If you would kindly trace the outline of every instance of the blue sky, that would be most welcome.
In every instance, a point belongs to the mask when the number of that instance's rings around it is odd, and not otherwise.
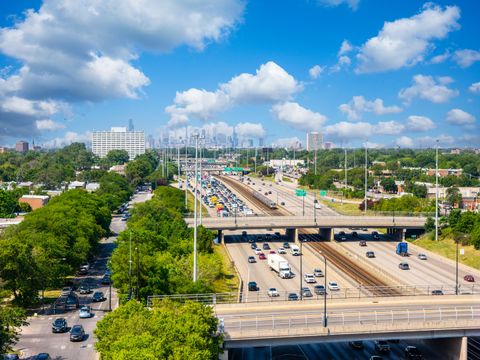
[[[240,1],[236,0],[175,1],[133,0],[26,0],[22,1],[1,1],[0,7],[0,144],[12,144],[19,138],[51,146],[89,139],[89,131],[127,124],[132,118],[136,127],[155,137],[168,133],[174,138],[184,135],[186,129],[203,128],[208,132],[231,134],[233,128],[242,139],[265,137],[265,143],[285,146],[299,141],[304,144],[306,131],[320,131],[338,146],[358,146],[367,141],[372,146],[428,147],[438,139],[442,146],[480,146],[480,49],[479,4],[475,1],[434,2],[409,1],[327,0]]]

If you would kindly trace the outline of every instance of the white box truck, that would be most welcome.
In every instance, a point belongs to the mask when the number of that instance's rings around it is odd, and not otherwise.
[[[295,245],[292,245],[290,248],[291,253],[293,256],[297,256],[301,255],[301,254],[299,246]]]
[[[268,264],[271,269],[277,272],[279,277],[284,278],[291,278],[292,276],[289,264],[287,260],[286,260],[281,256],[277,254],[269,254],[268,257]]]

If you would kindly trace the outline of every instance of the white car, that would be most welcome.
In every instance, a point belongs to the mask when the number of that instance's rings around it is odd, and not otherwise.
[[[316,283],[316,280],[313,274],[305,274],[304,277],[305,282],[308,283]]]
[[[426,254],[422,253],[419,253],[418,256],[419,259],[422,260],[427,260],[427,258]]]
[[[329,281],[331,282],[328,282],[328,288],[332,291],[339,291],[340,289],[337,283],[333,281]]]
[[[93,315],[89,306],[82,306],[79,311],[79,318],[89,318],[93,316]]]
[[[280,254],[286,254],[286,250],[282,247],[280,248],[278,248],[277,253]]]
[[[255,249],[255,254],[258,255],[262,253],[263,252],[262,249],[258,248]]]
[[[280,296],[280,295],[276,288],[269,288],[267,292],[268,296],[271,297],[276,297]]]
[[[324,275],[322,270],[318,268],[315,268],[314,271],[314,276],[317,277],[323,277]]]
[[[315,209],[321,209],[322,208],[320,204],[319,203],[315,203],[314,205]]]

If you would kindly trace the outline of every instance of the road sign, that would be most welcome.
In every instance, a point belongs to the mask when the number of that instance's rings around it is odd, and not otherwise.
[[[230,172],[234,169],[230,167],[229,167],[225,167],[224,170],[224,172]]]
[[[240,172],[244,170],[244,168],[242,167],[235,167],[234,166],[233,171],[238,172]]]
[[[320,190],[320,196],[325,197],[327,196],[327,191],[325,190]]]
[[[303,197],[307,195],[307,192],[306,191],[301,189],[297,189],[296,192],[296,196],[300,196]]]
[[[460,249],[460,255],[465,255],[465,250],[464,249]]]

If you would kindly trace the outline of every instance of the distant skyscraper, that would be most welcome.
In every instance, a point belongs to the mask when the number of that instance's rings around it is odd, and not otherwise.
[[[129,119],[128,130],[129,131],[133,132],[134,130],[133,120],[131,119]]]
[[[331,142],[325,142],[323,145],[323,149],[328,150],[330,150],[334,148],[334,144]]]
[[[130,160],[134,159],[138,155],[145,153],[145,136],[143,131],[128,131],[126,127],[114,127],[109,131],[93,131],[92,136],[92,152],[99,157],[105,157],[110,150],[125,150],[128,152]]]
[[[29,149],[29,143],[25,141],[18,141],[16,142],[16,146],[15,148],[17,152],[27,152]]]
[[[259,138],[258,141],[258,145],[259,147],[263,147],[264,145],[264,140],[263,138]]]
[[[235,127],[233,128],[232,139],[232,146],[233,148],[237,148],[239,143],[238,142],[238,137],[235,131]]]
[[[322,149],[323,145],[323,136],[318,132],[308,132],[306,136],[306,150],[309,151],[313,151],[315,150]]]
[[[247,144],[249,148],[252,148],[253,146],[253,139],[248,139],[248,140]]]

